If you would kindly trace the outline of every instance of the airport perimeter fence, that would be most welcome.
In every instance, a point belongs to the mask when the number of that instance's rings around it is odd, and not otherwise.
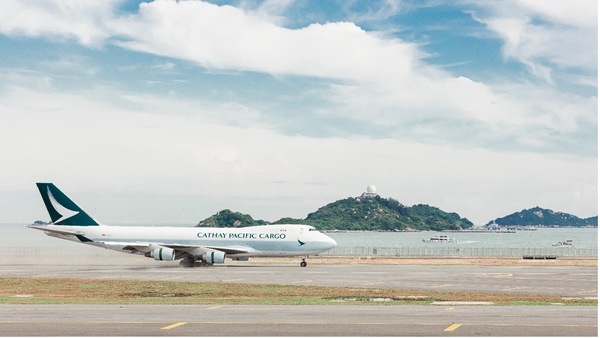
[[[453,247],[372,247],[368,246],[354,247],[347,247],[341,246],[320,254],[318,256],[378,256],[399,257],[403,256],[414,257],[524,257],[531,256],[535,257],[544,256],[571,257],[598,257],[598,249],[588,249],[572,247],[530,248],[475,248]],[[21,257],[35,257],[44,254],[39,248],[30,247],[26,248],[20,247],[6,247],[2,250],[4,256]]]
[[[438,256],[441,257],[450,257],[454,256],[463,257],[526,257],[530,256],[537,257],[541,256],[574,257],[598,257],[598,249],[587,249],[571,247],[529,248],[476,248],[454,247],[348,247],[341,246],[320,254],[322,256],[403,256],[426,257]]]

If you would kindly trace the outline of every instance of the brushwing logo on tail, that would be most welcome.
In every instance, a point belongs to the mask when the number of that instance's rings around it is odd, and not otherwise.
[[[47,187],[47,191],[50,202],[55,211],[61,215],[61,217],[53,223],[57,224],[61,223],[61,222],[70,218],[80,213],[78,212],[80,211],[76,211],[68,209],[58,202],[52,193],[49,187]]]

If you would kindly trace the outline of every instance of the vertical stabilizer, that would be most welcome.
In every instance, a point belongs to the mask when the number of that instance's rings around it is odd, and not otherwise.
[[[70,199],[55,186],[51,183],[36,183],[51,219],[53,224],[58,225],[81,226],[98,226],[99,224],[94,220]]]

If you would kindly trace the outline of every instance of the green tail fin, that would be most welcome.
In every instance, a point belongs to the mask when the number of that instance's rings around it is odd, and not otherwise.
[[[51,219],[53,224],[58,225],[81,226],[97,226],[100,225],[63,193],[52,183],[36,183]]]

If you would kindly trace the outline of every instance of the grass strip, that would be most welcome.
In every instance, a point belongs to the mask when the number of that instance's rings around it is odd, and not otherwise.
[[[590,305],[597,306],[597,299],[579,298],[543,295],[504,293],[427,290],[383,289],[343,287],[279,285],[269,284],[203,283],[199,282],[122,280],[103,280],[48,278],[0,278],[0,304],[219,304],[257,304],[286,305],[334,304],[421,305],[437,302],[492,302],[497,305],[548,305],[552,304],[575,305]]]

